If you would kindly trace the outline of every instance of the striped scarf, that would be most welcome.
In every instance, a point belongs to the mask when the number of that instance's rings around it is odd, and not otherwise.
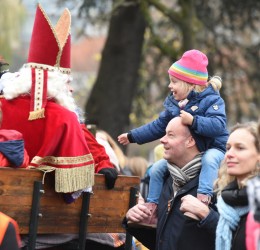
[[[177,166],[173,164],[168,162],[167,165],[168,165],[168,169],[173,180],[173,189],[177,191],[184,185],[192,179],[199,175],[201,168],[202,164],[201,163],[202,153],[200,153],[191,161],[182,168],[180,168]]]

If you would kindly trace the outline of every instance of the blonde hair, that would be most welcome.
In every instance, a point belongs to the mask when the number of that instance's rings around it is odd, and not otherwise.
[[[147,160],[143,157],[139,156],[134,156],[136,157],[129,157],[127,160],[127,166],[130,170],[132,174],[132,175],[136,176],[140,176],[138,177],[143,178],[145,174],[149,164]]]
[[[180,84],[183,89],[184,89],[187,94],[189,94],[191,90],[192,91],[196,85],[190,83],[180,80]]]
[[[209,85],[213,85],[212,86],[215,91],[219,91],[221,89],[222,85],[222,81],[221,77],[217,76],[214,76],[210,78],[210,80],[205,84],[207,85],[194,85],[194,91],[199,93],[204,91]]]
[[[194,85],[194,91],[199,93],[204,91],[208,86],[207,84],[205,85]]]
[[[208,83],[208,86],[210,83],[215,91],[219,91],[221,89],[222,85],[222,81],[221,77],[217,76],[212,76],[214,77],[211,77]]]
[[[236,179],[235,177],[228,174],[227,171],[227,166],[225,160],[223,160],[220,166],[220,168],[218,174],[218,179],[214,182],[215,190],[216,190],[219,195],[225,186],[226,187],[229,183],[230,183]],[[242,124],[238,124],[233,127],[230,132],[230,134],[239,129],[244,129],[250,133],[254,138],[254,144],[256,149],[259,154],[260,152],[260,146],[259,131],[260,127],[258,128],[256,122],[249,122]],[[257,168],[256,171],[255,171],[248,175],[246,179],[242,182],[242,186],[246,186],[246,182],[251,178],[257,175],[258,173]]]
[[[123,152],[120,148],[116,142],[106,131],[102,130],[97,130],[97,133],[100,133],[104,135],[105,137],[105,138],[113,150],[118,160],[120,168],[124,168],[126,164],[126,157]]]
[[[180,81],[181,87],[184,88],[185,92],[188,93],[192,90],[199,93],[204,91],[209,85],[213,85],[212,86],[215,91],[219,91],[221,89],[222,85],[222,81],[221,77],[217,76],[212,76],[209,81],[204,85],[199,85],[191,83],[186,82],[184,81]]]
[[[161,159],[163,159],[164,149],[163,144],[161,144],[157,145],[154,149],[154,160],[155,162]]]

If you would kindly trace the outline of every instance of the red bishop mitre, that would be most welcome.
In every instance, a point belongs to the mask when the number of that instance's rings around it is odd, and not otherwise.
[[[38,4],[35,16],[35,18],[30,45],[27,63],[24,67],[30,67],[32,76],[31,101],[29,120],[33,120],[41,118],[44,118],[44,112],[47,100],[48,71],[58,70],[63,73],[70,74],[70,60],[71,38],[70,32],[71,20],[71,16],[69,10],[65,9],[62,14],[55,27],[53,27],[50,20],[40,4]]]

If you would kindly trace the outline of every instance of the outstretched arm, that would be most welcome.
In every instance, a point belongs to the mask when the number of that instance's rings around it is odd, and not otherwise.
[[[118,142],[123,145],[126,145],[130,143],[128,139],[127,133],[124,133],[118,136]]]

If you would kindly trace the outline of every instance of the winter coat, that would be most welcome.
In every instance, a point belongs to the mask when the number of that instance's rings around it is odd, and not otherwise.
[[[193,125],[192,123],[191,128],[196,134],[215,139],[210,142],[209,148],[216,148],[224,152],[225,152],[225,147],[228,136],[228,132],[226,128],[226,123],[225,104],[219,93],[214,90],[211,85],[203,91],[199,93],[192,91],[189,94],[187,98],[189,101],[184,108],[184,111],[189,112],[194,118]],[[143,144],[149,142],[159,139],[165,135],[165,130],[168,123],[171,119],[180,115],[180,108],[177,101],[174,99],[172,94],[165,99],[164,104],[165,110],[160,113],[158,118],[155,120],[138,128],[131,130],[130,135],[131,141],[139,144]]]
[[[198,185],[198,176],[182,187],[173,199],[172,177],[169,176],[166,181],[163,188],[158,205],[158,217],[157,230],[153,229],[139,228],[129,228],[126,223],[123,224],[127,227],[127,231],[135,237],[147,247],[150,249],[163,250],[169,249],[174,250],[211,250],[215,249],[215,233],[216,223],[218,219],[218,213],[211,213],[205,220],[203,224],[201,224],[197,221],[184,216],[180,210],[181,200],[182,197],[188,194],[196,196]],[[168,212],[168,203],[170,208]]]

